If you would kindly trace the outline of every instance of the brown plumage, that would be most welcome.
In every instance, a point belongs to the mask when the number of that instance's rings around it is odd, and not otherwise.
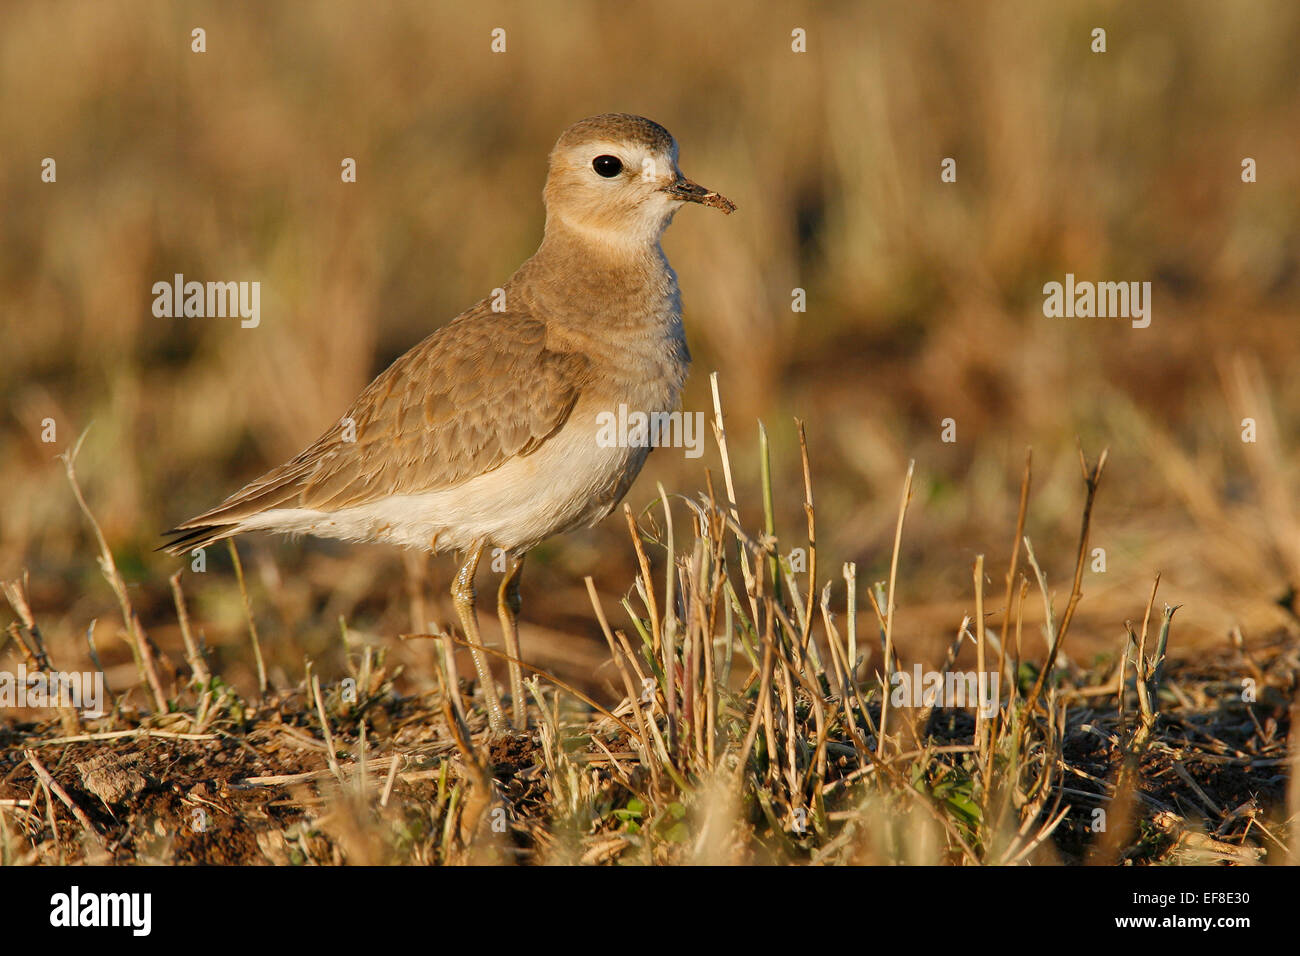
[[[495,469],[512,457],[529,454],[567,419],[585,382],[590,362],[582,353],[550,351],[546,346],[546,324],[526,316],[493,313],[482,302],[405,353],[369,385],[337,423],[300,454],[245,486],[217,507],[182,524],[175,532],[183,536],[166,547],[174,553],[205,545],[238,532],[243,521],[272,509],[296,508],[332,512],[393,496],[444,489]]]
[[[177,554],[247,531],[272,530],[469,553],[454,592],[465,633],[478,642],[473,616],[473,571],[482,546],[500,547],[512,558],[500,601],[509,643],[515,617],[507,610],[523,553],[551,535],[601,519],[619,502],[644,462],[647,448],[605,448],[597,442],[596,415],[622,406],[650,413],[675,411],[688,364],[676,279],[658,244],[663,231],[684,201],[732,210],[730,201],[683,178],[677,166],[677,146],[666,129],[640,116],[608,114],[579,122],[563,133],[552,151],[544,196],[548,213],[542,246],[494,296],[483,300],[401,356],[366,388],[340,420],[299,455],[266,473],[212,509],[177,526],[164,549]],[[500,708],[484,658],[475,656],[493,728],[502,729]],[[522,684],[512,667],[517,724],[522,717]]]

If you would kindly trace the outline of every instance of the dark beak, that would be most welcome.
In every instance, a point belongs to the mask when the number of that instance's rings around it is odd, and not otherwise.
[[[680,176],[676,181],[664,187],[664,191],[673,197],[682,201],[693,202],[720,209],[726,214],[733,212],[736,208],[735,204],[718,193],[708,189]]]

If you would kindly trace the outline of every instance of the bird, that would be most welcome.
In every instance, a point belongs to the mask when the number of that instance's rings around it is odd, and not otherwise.
[[[343,416],[299,454],[255,479],[214,507],[174,527],[160,550],[179,555],[245,532],[270,531],[461,554],[450,594],[474,662],[492,735],[509,732],[477,626],[475,576],[483,549],[505,556],[497,606],[509,660],[513,731],[527,728],[518,639],[520,582],[525,554],[549,537],[599,522],[621,502],[646,459],[649,447],[613,447],[597,438],[599,416],[623,405],[650,414],[676,411],[690,363],[677,278],[661,247],[661,238],[677,211],[688,203],[734,212],[734,202],[684,177],[678,165],[678,144],[665,127],[640,115],[608,113],[581,120],[563,131],[550,153],[544,190],[545,222],[541,245],[504,284],[404,353],[364,389]]]

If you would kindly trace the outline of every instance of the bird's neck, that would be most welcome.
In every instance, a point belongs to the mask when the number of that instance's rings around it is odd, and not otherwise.
[[[622,226],[608,227],[585,223],[548,214],[543,241],[537,255],[553,263],[582,261],[604,270],[623,269],[657,268],[664,259],[660,241],[667,223],[646,224],[643,229],[629,229]]]
[[[664,255],[657,236],[643,241],[611,241],[602,233],[594,233],[553,218],[548,222],[545,237],[536,254],[520,269],[512,282],[546,314],[587,324],[596,317],[609,326],[634,326],[679,321],[679,305],[676,278]]]

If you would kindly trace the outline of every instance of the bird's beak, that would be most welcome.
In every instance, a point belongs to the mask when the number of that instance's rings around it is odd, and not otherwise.
[[[735,204],[720,194],[680,176],[662,189],[671,196],[681,201],[692,202],[720,209],[726,214],[733,212],[736,208]]]

